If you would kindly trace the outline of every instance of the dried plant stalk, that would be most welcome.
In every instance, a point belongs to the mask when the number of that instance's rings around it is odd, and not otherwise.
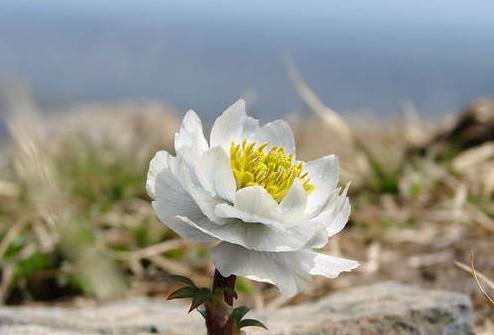
[[[477,271],[474,266],[474,255],[472,252],[470,262],[470,266],[460,262],[456,261],[455,264],[461,269],[471,274],[475,281],[477,286],[482,294],[494,308],[494,300],[485,290],[481,284],[480,280],[484,281],[488,285],[490,289],[494,290],[494,283],[490,280],[483,274]]]

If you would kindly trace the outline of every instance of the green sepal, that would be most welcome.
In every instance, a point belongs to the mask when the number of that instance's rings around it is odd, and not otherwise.
[[[264,324],[257,320],[253,319],[243,319],[243,317],[251,310],[247,307],[245,306],[241,306],[234,309],[230,316],[230,318],[233,322],[234,334],[241,334],[240,329],[244,327],[258,327],[262,328],[267,329],[267,328]]]
[[[181,276],[172,276],[178,281],[184,283],[189,284],[189,286],[183,287],[173,292],[168,296],[167,300],[181,299],[186,298],[192,298],[191,307],[190,305],[189,313],[203,304],[211,300],[213,296],[210,290],[206,288],[198,288],[189,278]]]
[[[234,322],[240,323],[241,319],[251,310],[247,307],[245,306],[241,306],[234,309],[230,317],[232,318]]]
[[[239,324],[239,329],[246,327],[258,327],[263,328],[267,330],[267,328],[264,324],[257,320],[253,319],[243,319]]]
[[[187,286],[179,289],[173,292],[168,296],[167,300],[181,299],[184,298],[190,298],[194,297],[195,293],[196,293],[197,289],[196,287]]]
[[[212,298],[212,294],[210,290],[206,288],[200,288],[202,289],[197,289],[195,293],[194,294],[190,309],[189,308],[189,313],[200,306],[201,305],[211,300]]]
[[[184,276],[178,275],[172,275],[171,278],[172,279],[175,281],[183,283],[189,286],[196,287],[197,287],[193,281],[189,278]]]

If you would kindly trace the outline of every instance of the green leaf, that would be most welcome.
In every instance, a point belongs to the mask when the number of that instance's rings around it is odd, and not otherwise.
[[[175,291],[168,296],[167,300],[181,299],[184,298],[193,298],[197,290],[195,287],[191,287],[189,286],[187,287],[181,288]]]
[[[247,279],[243,277],[238,277],[235,284],[235,290],[241,293],[248,294],[246,295],[251,295],[254,291],[255,293],[255,288],[250,280]]]
[[[200,306],[208,301],[212,298],[212,294],[210,290],[206,288],[201,288],[196,291],[193,298],[191,306],[189,310],[189,313]]]
[[[244,319],[246,320],[242,320],[239,325],[239,328],[250,327],[258,327],[263,328],[267,330],[267,328],[264,324],[257,320],[253,319]]]
[[[171,278],[176,281],[179,282],[180,282],[193,287],[196,287],[195,283],[189,278],[184,276],[178,275],[172,275]]]
[[[237,322],[240,322],[244,316],[248,313],[250,309],[248,307],[244,306],[240,306],[240,307],[235,308],[232,313],[231,316],[232,319]]]
[[[21,260],[17,263],[17,275],[22,278],[28,277],[29,276],[36,272],[46,268],[53,264],[53,259],[50,255],[44,254],[34,254],[29,257],[25,259]]]
[[[27,243],[27,237],[23,235],[19,235],[9,244],[7,250],[5,251],[4,258],[7,259],[14,256],[18,254]]]

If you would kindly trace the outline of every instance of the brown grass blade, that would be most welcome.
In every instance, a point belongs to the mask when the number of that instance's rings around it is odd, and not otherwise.
[[[287,58],[286,63],[287,70],[291,80],[295,88],[304,102],[306,103],[310,110],[320,117],[329,126],[344,140],[349,144],[353,144],[354,140],[354,135],[344,120],[340,117],[338,113],[323,103],[317,96],[309,86],[302,78],[294,63],[291,59]]]
[[[477,271],[474,266],[474,255],[472,252],[470,262],[470,266],[467,265],[458,261],[455,262],[456,266],[465,271],[469,273],[473,276],[476,283],[483,296],[488,300],[490,304],[494,307],[494,299],[490,297],[490,296],[485,290],[481,284],[480,280],[482,280],[490,289],[494,290],[494,283],[490,280],[483,274]]]

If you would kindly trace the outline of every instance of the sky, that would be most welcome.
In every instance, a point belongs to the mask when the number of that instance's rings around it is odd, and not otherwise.
[[[0,81],[13,77],[21,77],[29,83],[40,103],[51,104],[87,101],[164,100],[183,110],[190,108],[202,109],[207,117],[212,117],[240,96],[250,96],[256,113],[272,117],[304,109],[289,81],[282,60],[287,54],[292,58],[307,81],[324,101],[340,111],[368,109],[380,116],[392,116],[396,111],[396,103],[410,97],[423,115],[436,115],[456,110],[476,97],[494,93],[494,19],[494,1],[431,0],[373,1],[281,1],[232,1],[82,0],[1,0],[0,5]]]

